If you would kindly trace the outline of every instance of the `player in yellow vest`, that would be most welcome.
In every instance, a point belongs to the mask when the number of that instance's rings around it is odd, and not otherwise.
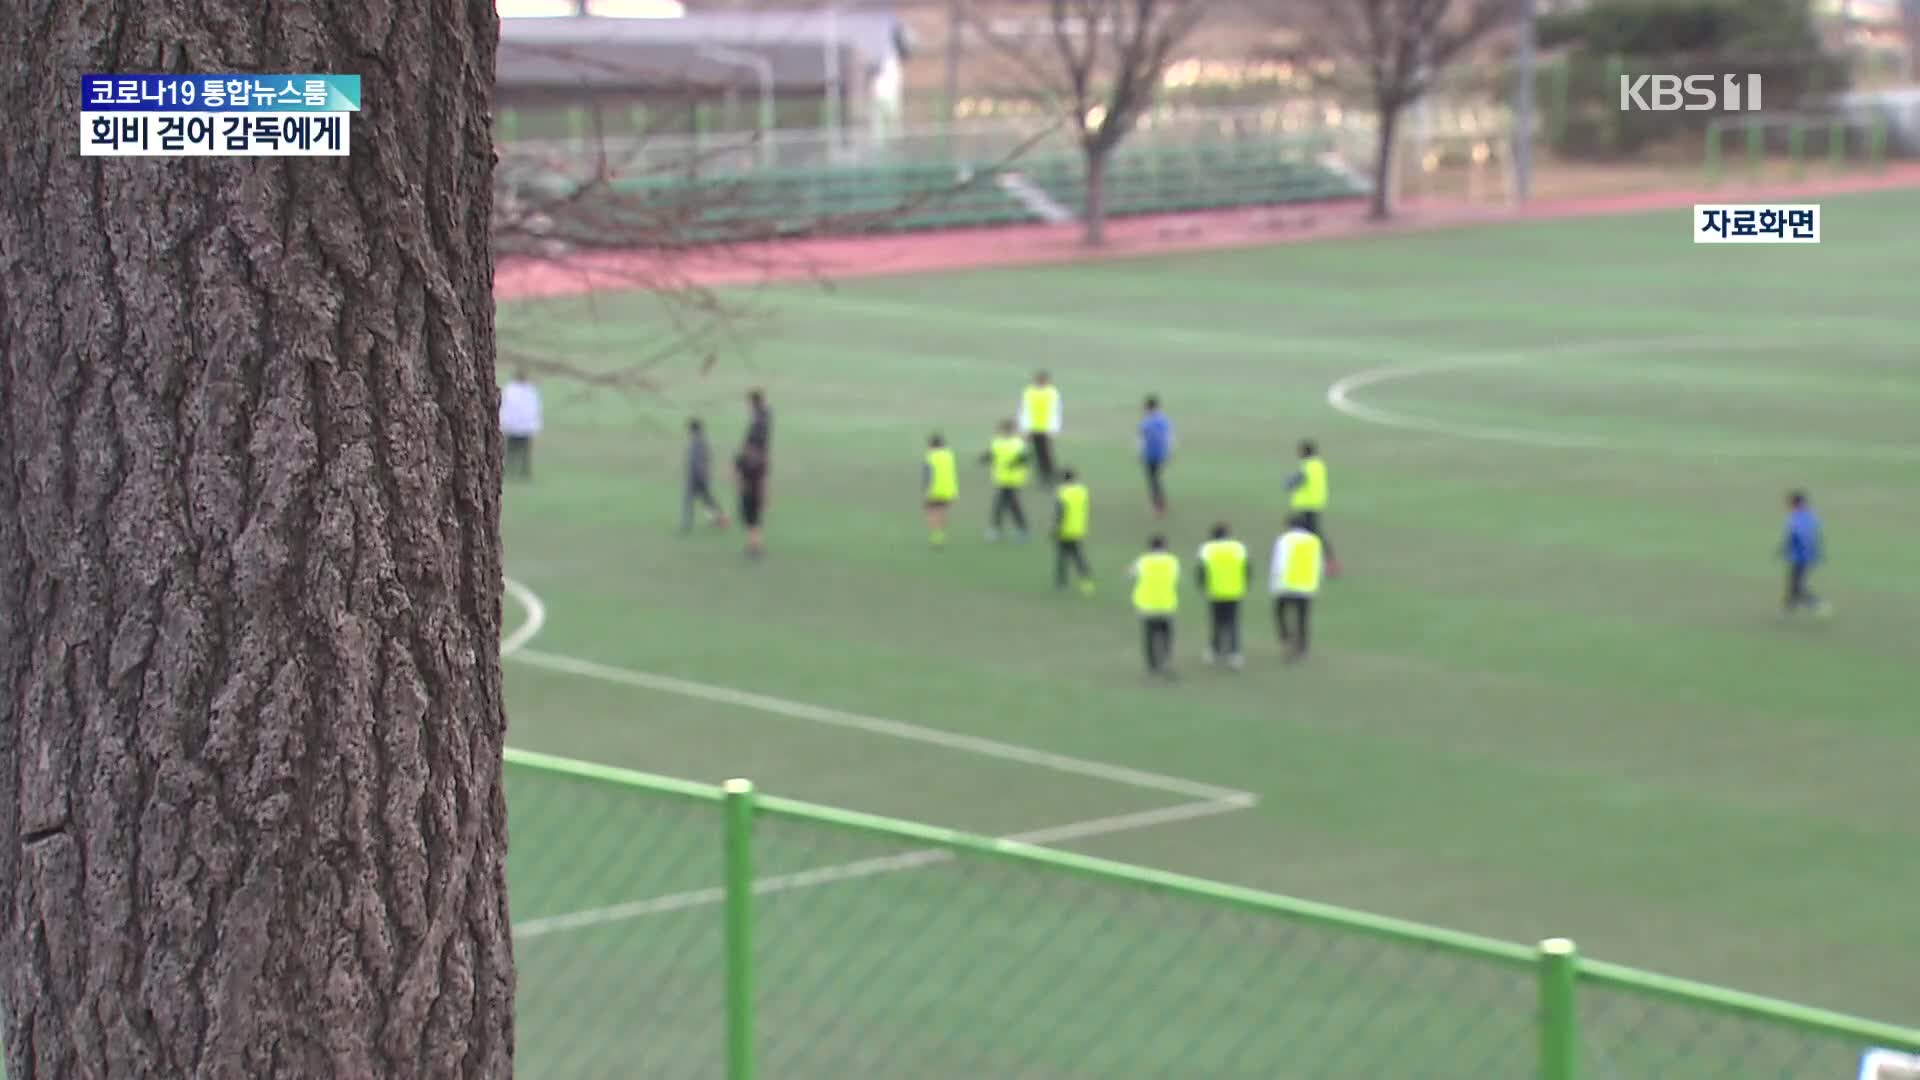
[[[1338,576],[1340,565],[1326,536],[1321,517],[1327,506],[1330,493],[1327,467],[1312,440],[1303,440],[1298,447],[1300,467],[1290,478],[1288,484],[1290,514],[1305,521],[1304,527],[1320,538],[1324,548],[1326,572],[1330,576]]]
[[[1086,486],[1078,480],[1076,472],[1069,467],[1061,473],[1062,484],[1056,491],[1056,512],[1054,533],[1056,545],[1056,588],[1067,588],[1070,565],[1079,573],[1079,591],[1084,595],[1092,596],[1095,588],[1090,569],[1083,550],[1083,543],[1088,534],[1090,521],[1090,494]]]
[[[1157,535],[1150,538],[1148,551],[1136,560],[1130,571],[1134,581],[1133,604],[1142,624],[1146,665],[1149,674],[1172,678],[1173,673],[1169,665],[1172,656],[1174,620],[1178,605],[1179,560],[1168,551],[1165,536]]]
[[[1054,482],[1054,444],[1061,431],[1061,398],[1059,389],[1052,384],[1049,372],[1043,370],[1037,372],[1023,394],[1019,418],[1019,432],[1027,437],[1033,452],[1033,460],[1043,483],[1051,487]]]
[[[1309,529],[1305,520],[1297,515],[1276,542],[1272,559],[1270,585],[1275,601],[1275,615],[1281,642],[1287,649],[1287,660],[1299,660],[1308,651],[1311,605],[1321,586],[1324,568],[1324,544],[1321,538]]]
[[[1210,540],[1199,548],[1196,570],[1200,586],[1209,600],[1211,625],[1209,644],[1203,655],[1206,663],[1224,662],[1236,670],[1243,666],[1240,631],[1240,606],[1248,587],[1248,553],[1244,543],[1232,538],[1229,525],[1223,521],[1212,528]]]
[[[1024,541],[1027,537],[1027,524],[1019,496],[1028,479],[1027,445],[1016,433],[1014,421],[1001,421],[988,450],[981,458],[982,463],[990,465],[994,492],[988,540],[997,541],[1002,537],[1002,522],[1010,518],[1015,526],[1017,539]]]
[[[924,507],[932,545],[944,546],[949,508],[958,496],[958,472],[955,454],[947,445],[942,435],[935,432],[930,438],[922,469]]]

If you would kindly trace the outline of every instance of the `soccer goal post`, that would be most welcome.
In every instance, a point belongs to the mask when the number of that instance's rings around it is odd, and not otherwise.
[[[1407,201],[1440,201],[1471,205],[1510,205],[1514,193],[1510,134],[1491,130],[1482,132],[1431,132],[1407,137],[1400,142],[1390,180],[1394,205]]]

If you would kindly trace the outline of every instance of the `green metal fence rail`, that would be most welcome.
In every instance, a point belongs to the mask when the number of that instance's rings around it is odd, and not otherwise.
[[[1417,1076],[1430,1079],[1854,1078],[1869,1047],[1920,1052],[1920,1032],[1586,959],[1566,940],[1528,947],[1082,855],[758,794],[744,780],[713,787],[512,750],[507,753],[516,951],[520,974],[518,1075],[529,1077],[1006,1078]]]
[[[1710,121],[1705,131],[1704,156],[1705,178],[1709,185],[1719,184],[1729,173],[1725,144],[1738,131],[1744,151],[1739,165],[1747,177],[1763,177],[1770,162],[1784,165],[1791,177],[1800,177],[1812,166],[1824,165],[1831,173],[1853,167],[1876,172],[1886,167],[1888,159],[1889,124],[1885,115],[1877,112],[1861,118],[1835,114],[1744,117],[1736,113]]]

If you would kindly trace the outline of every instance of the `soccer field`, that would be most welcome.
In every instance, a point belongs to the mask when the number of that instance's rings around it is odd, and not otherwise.
[[[1914,762],[1920,759],[1919,348],[1913,270],[1920,192],[1829,200],[1819,247],[1693,247],[1685,213],[1411,234],[1100,264],[779,286],[735,296],[753,313],[740,345],[705,376],[686,358],[653,366],[658,390],[632,393],[549,382],[534,484],[508,484],[504,525],[508,574],[538,597],[546,622],[507,667],[512,746],[705,781],[743,775],[776,794],[1003,836],[1058,828],[1076,850],[1519,941],[1566,934],[1591,955],[1900,1023],[1920,1019],[1910,946],[1920,925]],[[607,1034],[600,1005],[617,1001],[634,1028],[634,1075],[679,1075],[676,1053],[719,1046],[718,918],[696,898],[597,929],[550,919],[717,886],[711,814],[551,780],[512,782],[515,924],[546,925],[520,942],[526,1075]],[[1318,438],[1333,473],[1328,530],[1347,569],[1318,604],[1313,658],[1284,667],[1262,603],[1249,612],[1247,670],[1219,672],[1198,664],[1205,614],[1189,588],[1178,631],[1179,684],[1147,682],[1122,574],[1154,526],[1132,448],[1141,397],[1159,393],[1180,432],[1166,531],[1184,559],[1223,518],[1264,558],[1284,515],[1282,489],[1299,437]],[[986,470],[965,467],[951,544],[930,550],[918,510],[918,465],[928,432],[941,429],[969,464],[1037,366],[1051,369],[1065,396],[1063,456],[1092,486],[1095,598],[1054,592],[1048,546],[985,543]],[[723,461],[744,427],[743,390],[767,387],[777,415],[768,559],[746,563],[736,533],[676,536],[685,416],[705,416]],[[872,892],[930,894],[906,873],[864,885],[820,885],[871,892],[815,959],[853,965],[808,972],[793,1026],[844,1022],[858,1040],[861,954],[911,955],[926,981],[882,988],[932,1014],[967,958],[889,927]],[[644,361],[666,333],[650,300],[608,295],[501,305],[502,343],[606,371]],[[1789,621],[1779,614],[1781,495],[1804,486],[1825,518],[1831,559],[1814,583],[1838,608],[1830,621]],[[626,1006],[666,964],[710,980],[713,996]],[[813,838],[769,875],[886,853]],[[1067,933],[1065,917],[1032,898],[1034,934]],[[1525,1027],[1472,1034],[1492,1048],[1530,1037]],[[1076,932],[1099,944],[1134,912]],[[527,619],[527,597],[507,597],[508,629]]]

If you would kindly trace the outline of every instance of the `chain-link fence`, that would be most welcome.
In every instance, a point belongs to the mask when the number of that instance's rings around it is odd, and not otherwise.
[[[1810,1080],[1817,1077],[1852,1078],[1858,1076],[1864,1050],[1876,1044],[1866,1031],[1849,1031],[1847,1017],[1823,1017],[1811,1010],[1786,1009],[1784,1015],[1769,1001],[1753,1009],[1728,1005],[1737,995],[1696,996],[1689,987],[1609,965],[1590,963],[1583,965],[1579,1002],[1583,1043],[1580,1075],[1588,1080],[1638,1080],[1645,1077],[1702,1080],[1737,1077],[1743,1080]]]
[[[519,1074],[530,1077],[943,1078],[1327,1077],[1516,1078],[1853,1078],[1870,1047],[1920,1051],[1920,1034],[1578,958],[1565,942],[1528,948],[1050,850],[756,795],[743,783],[720,790],[510,751],[511,864],[519,978]]]
[[[700,1077],[721,1075],[724,1045],[725,944],[718,915],[723,874],[717,801],[708,797],[673,797],[669,789],[649,790],[569,772],[518,765],[508,768],[510,879],[518,973],[516,1075],[525,1078]]]
[[[1493,960],[1432,943],[1405,943],[1304,920],[1284,920],[1234,902],[1198,902],[1185,891],[1112,878],[1097,864],[1072,865],[1001,856],[981,841],[929,833],[911,855],[889,851],[902,837],[892,827],[768,798],[756,805],[755,850],[805,851],[821,875],[758,898],[754,930],[756,1052],[765,1075],[780,1077],[1186,1077],[1393,1075],[1409,1032],[1428,1031],[1421,1074],[1438,1079],[1524,1075],[1532,1049],[1532,978],[1524,952],[1508,949]]]

